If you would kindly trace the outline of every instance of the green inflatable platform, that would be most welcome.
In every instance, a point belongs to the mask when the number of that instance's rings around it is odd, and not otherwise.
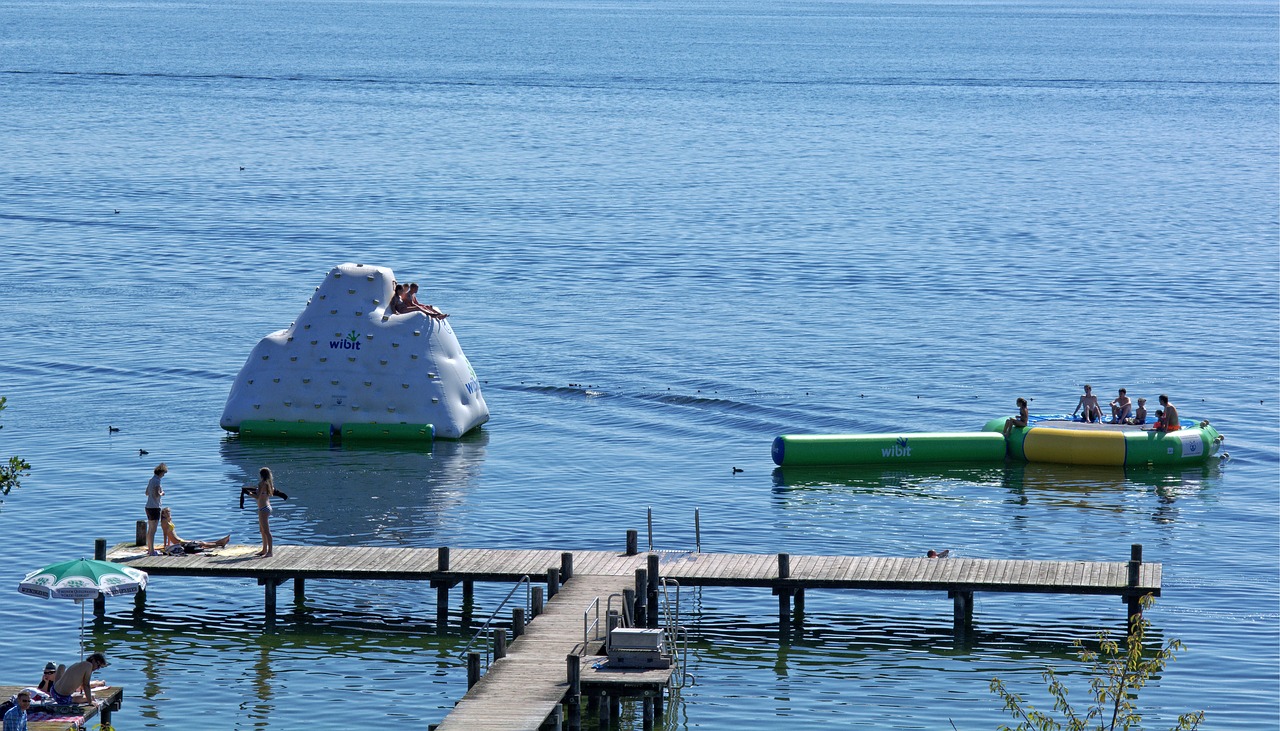
[[[772,446],[772,458],[778,466],[849,465],[874,464],[956,462],[987,462],[1004,460],[1006,450],[1005,440],[1002,434],[985,432],[946,432],[934,433],[843,435],[784,435],[776,437]]]

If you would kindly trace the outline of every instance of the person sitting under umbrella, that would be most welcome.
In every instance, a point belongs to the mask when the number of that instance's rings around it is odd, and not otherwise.
[[[166,507],[161,509],[161,517],[160,521],[163,532],[164,542],[163,548],[167,551],[171,546],[179,546],[187,551],[190,543],[190,549],[198,550],[224,547],[229,543],[230,534],[214,541],[188,541],[179,537],[176,533],[176,529],[172,520],[170,508]]]
[[[56,703],[63,705],[84,704],[94,704],[92,673],[96,670],[109,665],[104,655],[99,652],[91,654],[88,658],[63,669],[59,668],[51,693]]]

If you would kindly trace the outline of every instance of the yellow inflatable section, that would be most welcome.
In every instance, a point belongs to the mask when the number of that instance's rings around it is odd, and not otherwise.
[[[1126,447],[1124,434],[1118,431],[1111,432],[1086,430],[1043,428],[1035,428],[1027,431],[1023,443],[1023,450],[1026,460],[1036,462],[1048,462],[1085,465],[1125,465]]]

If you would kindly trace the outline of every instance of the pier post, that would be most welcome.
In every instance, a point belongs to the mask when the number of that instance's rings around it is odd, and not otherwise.
[[[1131,544],[1131,556],[1128,565],[1128,586],[1135,590],[1139,583],[1141,568],[1143,561],[1143,548],[1141,544]],[[1127,633],[1131,635],[1136,628],[1137,621],[1142,617],[1141,597],[1134,593],[1125,596],[1127,611]]]
[[[655,720],[661,721],[660,720],[664,713],[664,695],[663,686],[656,686],[654,704],[654,708]]]
[[[558,592],[560,584],[559,569],[553,568],[547,569],[547,600],[553,599]]]
[[[450,570],[450,548],[443,546],[438,548],[437,566],[437,570],[441,572],[446,572]]]
[[[493,656],[495,661],[506,657],[507,641],[506,630],[501,628],[494,629],[493,642]]]
[[[562,581],[567,582],[573,578],[573,554],[570,552],[562,552],[561,557],[560,576]]]
[[[302,604],[305,600],[305,582],[304,578],[295,576],[292,580],[293,581],[294,599],[295,604]]]
[[[635,569],[635,596],[633,613],[634,621],[633,627],[647,627],[646,611],[647,601],[647,569]]]
[[[437,634],[444,635],[447,631],[448,626],[449,604],[449,585],[444,581],[436,583],[437,598],[436,601],[436,618]]]
[[[566,658],[568,689],[567,696],[565,700],[568,711],[568,724],[570,731],[580,731],[582,726],[582,719],[580,697],[581,688],[580,683],[580,663],[577,655],[569,654]]]
[[[623,625],[633,627],[635,626],[635,613],[636,597],[634,589],[627,588],[623,590]]]
[[[449,592],[450,584],[445,580],[434,582],[437,590],[436,609],[436,618],[437,634],[443,635],[447,632],[449,608]],[[437,561],[437,571],[442,572],[450,571],[450,548],[442,546],[438,548]]]
[[[100,618],[105,615],[105,595],[99,592],[95,597],[93,603],[93,616]],[[103,538],[96,538],[94,548],[94,556],[95,560],[105,561],[107,556],[106,545],[106,540]]]
[[[647,558],[647,606],[647,627],[656,629],[659,625],[659,595],[660,573],[659,569],[660,557],[656,554],[650,553]]]
[[[513,641],[523,635],[525,630],[525,609],[522,607],[514,607],[512,610],[512,637]]]
[[[779,630],[784,641],[789,636],[791,627],[791,590],[779,586],[776,591],[778,597],[779,615]],[[788,579],[790,576],[789,553],[778,553],[778,579]]]
[[[146,533],[147,521],[143,520],[137,520],[135,526],[135,546],[143,546],[146,542]]]
[[[620,719],[621,715],[621,705],[620,696],[611,694],[607,697],[608,715],[616,719]]]
[[[649,731],[653,728],[654,722],[654,717],[653,698],[647,691],[643,697],[643,730]]]
[[[972,629],[973,601],[973,591],[966,591],[956,590],[948,592],[948,596],[953,599],[953,632],[957,640],[963,641],[968,638]]]
[[[472,623],[474,610],[474,581],[462,581],[463,591],[461,614],[462,614],[461,623],[464,632],[468,631]]]
[[[543,605],[544,601],[543,592],[544,590],[542,586],[532,586],[532,595],[531,620],[539,616],[543,613]]]
[[[265,623],[268,628],[273,628],[275,625],[277,604],[276,597],[276,593],[277,581],[273,578],[265,578],[258,581],[264,586]]]
[[[634,529],[630,529],[626,531],[626,546],[625,555],[630,556],[638,555],[638,531]]]
[[[699,509],[695,508],[694,514],[695,534],[695,552],[701,554],[700,528],[700,520]]]
[[[480,654],[475,652],[468,653],[467,666],[467,685],[468,689],[472,688],[480,679]]]

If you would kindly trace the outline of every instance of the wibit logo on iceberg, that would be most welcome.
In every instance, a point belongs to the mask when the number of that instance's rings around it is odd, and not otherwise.
[[[904,437],[899,437],[894,445],[880,449],[883,457],[887,458],[892,457],[909,457],[911,454],[911,448],[908,444],[908,438]]]
[[[331,340],[329,343],[331,349],[352,349],[359,350],[362,344],[359,340],[359,336],[353,329],[344,339],[338,340]]]

